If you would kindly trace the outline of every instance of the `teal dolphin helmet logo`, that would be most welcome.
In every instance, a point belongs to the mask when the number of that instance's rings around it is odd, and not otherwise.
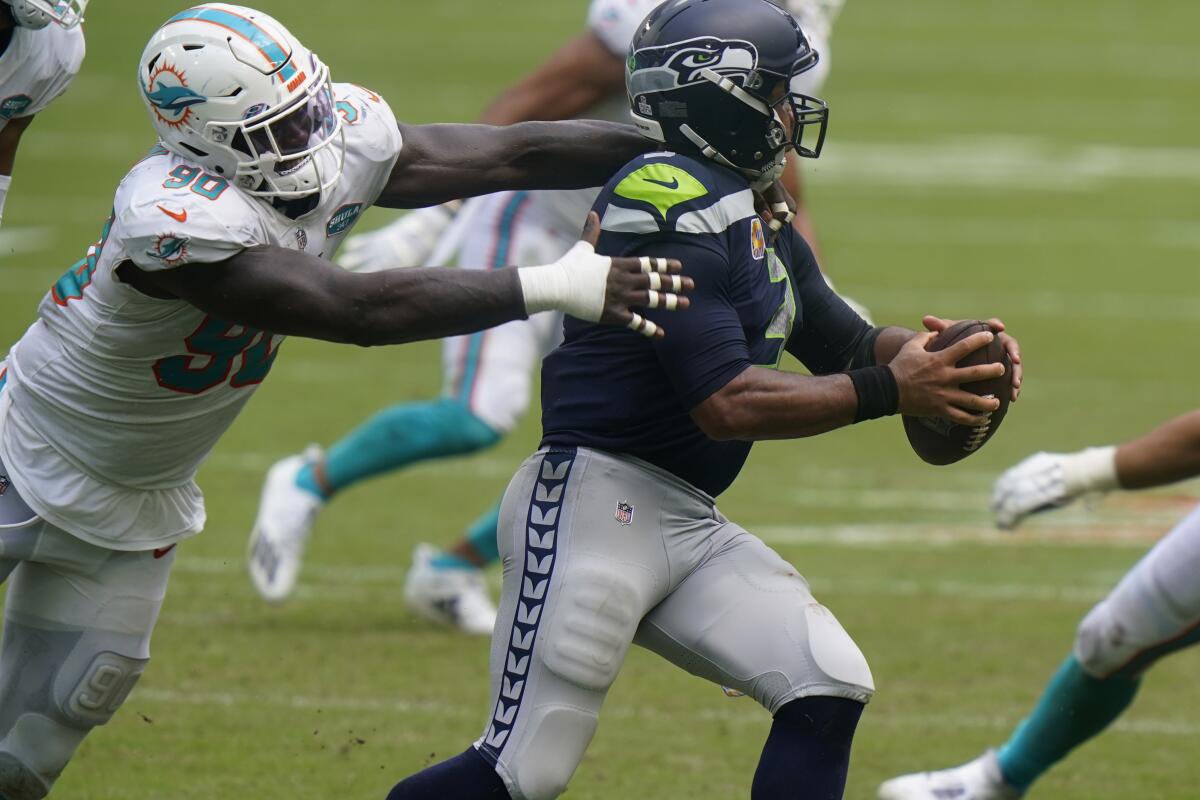
[[[190,107],[207,102],[208,98],[188,87],[183,72],[168,64],[162,64],[155,69],[143,91],[152,108],[161,121],[173,127],[180,127],[186,123],[190,115]]]

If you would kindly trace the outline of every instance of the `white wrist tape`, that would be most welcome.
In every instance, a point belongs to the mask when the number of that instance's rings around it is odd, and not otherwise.
[[[1117,477],[1115,457],[1116,450],[1115,446],[1089,448],[1066,456],[1063,461],[1063,475],[1066,488],[1070,495],[1099,491],[1109,491],[1119,488]]]
[[[595,255],[593,246],[581,240],[557,261],[549,265],[519,268],[518,272],[525,301],[526,312],[530,315],[543,311],[555,309],[582,320],[598,323],[603,311],[611,259],[606,256]]]
[[[0,175],[0,219],[2,219],[5,200],[11,184],[11,176],[7,175]]]

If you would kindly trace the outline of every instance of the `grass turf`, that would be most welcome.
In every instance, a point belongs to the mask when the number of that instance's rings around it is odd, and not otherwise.
[[[955,468],[926,468],[908,450],[896,421],[883,421],[807,441],[761,445],[721,506],[792,559],[868,654],[880,689],[860,728],[847,797],[868,798],[879,780],[902,771],[956,764],[1005,739],[1068,650],[1078,618],[1188,505],[1174,496],[1115,500],[1098,510],[1073,510],[1005,539],[987,531],[986,494],[994,473],[1028,452],[1120,439],[1197,405],[1190,342],[1200,310],[1200,226],[1194,214],[1200,157],[1194,149],[1200,72],[1193,37],[1200,11],[1190,5],[1082,2],[981,4],[852,0],[837,25],[828,97],[834,110],[826,154],[807,170],[823,256],[842,289],[869,305],[880,321],[916,325],[921,314],[1004,317],[1023,342],[1028,368],[1026,393],[988,448]],[[367,351],[296,340],[287,343],[271,377],[200,475],[210,508],[209,530],[182,547],[147,675],[114,722],[87,739],[53,795],[60,800],[185,800],[229,793],[260,798],[382,797],[396,778],[464,747],[481,731],[486,711],[486,644],[429,627],[408,617],[398,599],[404,568],[416,540],[448,541],[497,494],[536,438],[535,414],[500,447],[480,457],[419,467],[354,490],[333,504],[320,521],[299,595],[282,608],[261,605],[244,575],[243,549],[265,467],[310,441],[329,442],[384,403],[432,395],[439,386],[437,344]],[[153,140],[133,80],[136,58],[150,33],[176,3],[94,3],[84,72],[67,96],[38,118],[23,144],[0,239],[0,340],[13,342],[32,319],[35,302],[98,233],[117,180]],[[583,21],[583,1],[380,3],[351,16],[339,4],[265,3],[332,66],[335,77],[375,88],[405,121],[466,120]],[[569,792],[577,800],[626,797],[713,799],[744,796],[769,721],[761,710],[634,650],[608,701],[599,733]],[[1161,663],[1122,723],[1043,780],[1033,798],[1191,798],[1197,777],[1195,652]]]

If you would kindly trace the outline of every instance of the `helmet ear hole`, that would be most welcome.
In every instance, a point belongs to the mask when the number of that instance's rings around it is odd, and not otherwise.
[[[201,158],[207,157],[209,154],[185,142],[180,142],[179,145],[186,149],[194,155]]]

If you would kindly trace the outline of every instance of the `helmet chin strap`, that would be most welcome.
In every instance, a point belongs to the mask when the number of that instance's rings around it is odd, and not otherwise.
[[[704,156],[740,173],[750,180],[751,188],[757,191],[761,191],[776,182],[783,173],[786,163],[781,152],[776,160],[772,161],[770,166],[762,170],[753,170],[740,167],[735,164],[710,144],[698,133],[685,123],[679,126],[679,131],[694,145],[699,149]]]

